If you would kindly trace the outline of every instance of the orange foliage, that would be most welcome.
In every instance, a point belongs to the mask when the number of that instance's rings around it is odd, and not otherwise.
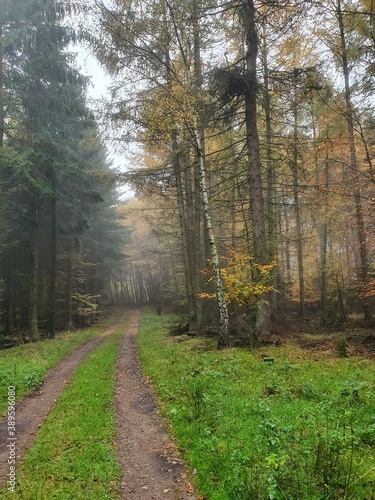
[[[248,254],[240,250],[231,248],[228,257],[222,257],[226,262],[226,266],[221,268],[221,274],[225,291],[225,297],[228,304],[232,303],[238,306],[250,308],[254,306],[259,300],[262,297],[274,289],[272,272],[276,264],[275,260],[267,265],[262,265],[254,263],[252,257]],[[211,299],[215,297],[215,294],[204,293],[200,293],[198,297]],[[207,274],[207,269],[203,272]]]

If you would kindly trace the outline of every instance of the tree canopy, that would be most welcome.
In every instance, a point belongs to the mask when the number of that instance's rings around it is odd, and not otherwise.
[[[363,0],[297,1],[250,0],[223,2],[212,0],[156,0],[152,2],[120,0],[75,4],[86,18],[73,29],[62,21],[69,8],[51,0],[40,4],[37,0],[25,3],[9,2],[1,20],[2,51],[0,134],[1,141],[2,241],[3,324],[6,328],[27,321],[35,337],[37,323],[47,321],[45,296],[56,303],[57,317],[48,317],[50,326],[58,320],[65,302],[70,324],[73,310],[88,311],[98,294],[113,302],[153,303],[159,312],[166,301],[179,305],[186,314],[191,333],[205,329],[208,324],[218,324],[218,347],[228,347],[236,317],[245,316],[253,343],[269,336],[275,325],[287,312],[306,316],[311,308],[318,309],[322,323],[346,322],[351,312],[361,313],[369,324],[372,317],[373,284],[374,108],[373,95],[374,3]],[[113,80],[110,99],[105,110],[119,141],[129,145],[132,168],[120,178],[136,190],[136,199],[118,208],[123,228],[118,227],[113,187],[116,177],[107,166],[99,129],[85,99],[85,80],[75,68],[69,50],[72,40],[84,39]],[[41,273],[40,260],[48,262],[47,279]],[[69,284],[64,298],[59,290],[65,278]],[[121,230],[127,233],[127,243],[122,249]],[[19,301],[16,287],[22,287],[24,299]]]

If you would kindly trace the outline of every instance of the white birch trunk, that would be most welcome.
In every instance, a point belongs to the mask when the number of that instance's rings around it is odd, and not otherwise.
[[[220,350],[229,346],[228,317],[228,311],[220,269],[219,257],[216,244],[210,211],[210,207],[207,186],[206,175],[206,171],[201,139],[198,125],[195,123],[195,137],[197,145],[197,151],[199,162],[200,186],[202,198],[203,211],[207,230],[210,247],[212,268],[214,273],[217,300],[219,311],[218,347]]]

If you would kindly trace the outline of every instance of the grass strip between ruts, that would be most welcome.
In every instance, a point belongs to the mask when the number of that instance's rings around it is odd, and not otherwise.
[[[104,331],[114,321],[115,315],[115,310],[110,313],[96,325],[92,327],[80,329],[75,331],[58,333],[54,339],[31,343],[24,344],[7,350],[0,351],[0,417],[5,411],[7,404],[8,386],[16,386],[16,399],[21,398],[28,390],[38,388],[42,383],[46,372],[68,354],[85,342]]]
[[[17,484],[15,493],[8,493],[6,487],[0,494],[0,499],[47,500],[55,498],[62,500],[112,499],[117,497],[117,483],[119,472],[114,450],[115,422],[113,409],[114,369],[120,341],[128,322],[126,319],[117,330],[104,340],[102,344],[87,356],[81,364],[38,433],[33,446],[27,453],[22,463],[17,466]]]

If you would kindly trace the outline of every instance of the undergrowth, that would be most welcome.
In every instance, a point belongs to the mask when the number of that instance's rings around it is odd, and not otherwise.
[[[217,352],[214,344],[202,339],[176,339],[165,335],[177,318],[170,316],[158,316],[148,313],[143,315],[138,340],[142,365],[145,373],[153,380],[165,418],[171,423],[176,440],[190,468],[194,472],[198,493],[206,499],[219,500],[294,499],[305,500],[375,499],[375,414],[374,371],[372,362],[351,358],[338,359],[334,356],[318,361],[310,359],[295,346],[270,348],[265,351],[228,350]],[[264,362],[265,355],[274,359],[274,364]]]

